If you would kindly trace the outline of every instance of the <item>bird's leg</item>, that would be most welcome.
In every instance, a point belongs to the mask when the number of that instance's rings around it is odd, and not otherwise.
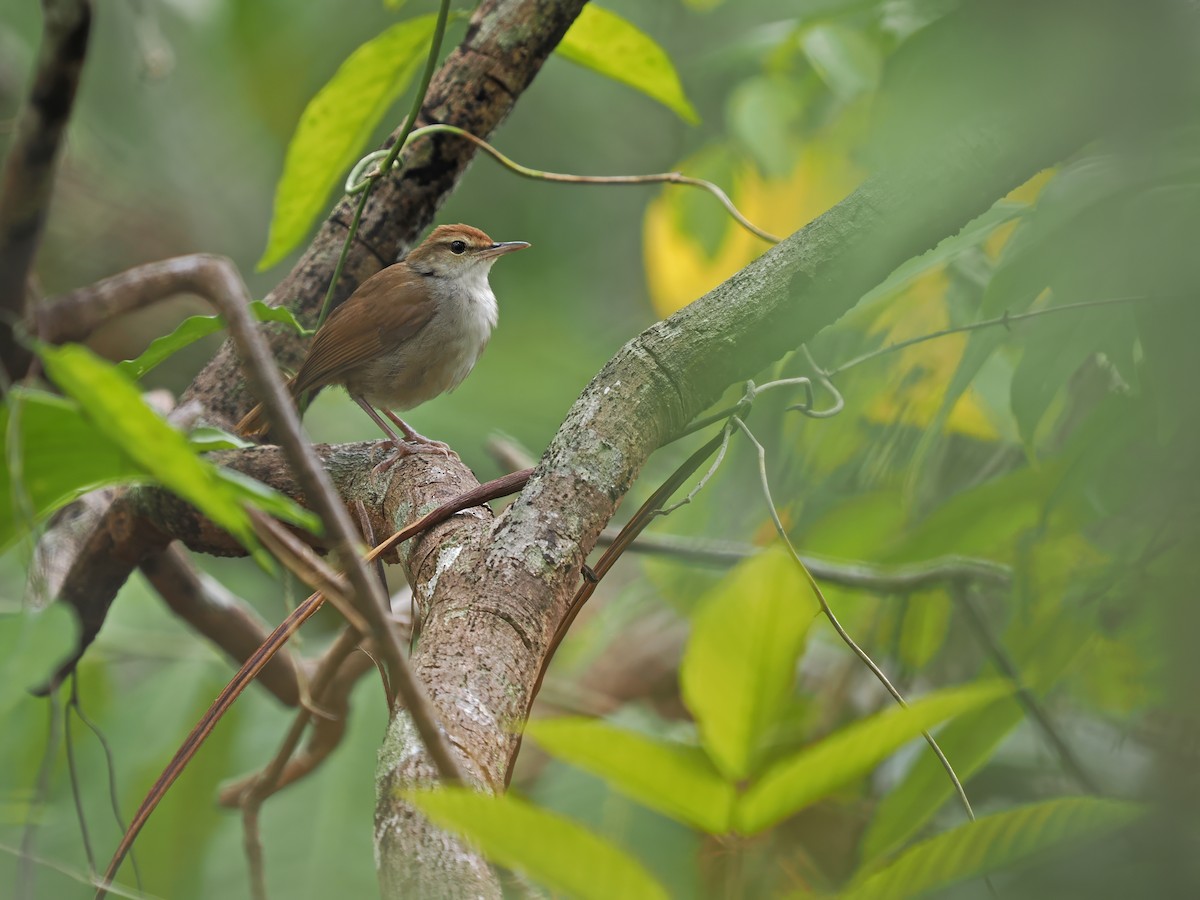
[[[384,414],[398,426],[409,442],[422,445],[427,445],[431,448],[441,451],[447,457],[452,451],[448,444],[426,437],[415,430],[391,410],[385,407],[380,407]]]
[[[412,429],[389,410],[381,407],[388,416],[399,425],[402,431],[409,440],[404,440],[381,418],[376,410],[360,396],[353,396],[354,400],[371,418],[391,440],[395,448],[395,452],[374,467],[373,472],[377,474],[388,470],[401,458],[419,453],[426,449],[437,450],[447,456],[452,452],[446,444],[426,438]]]
[[[373,468],[373,471],[378,474],[389,469],[401,458],[418,452],[414,446],[404,441],[378,414],[375,409],[360,396],[353,396],[355,401],[381,429],[388,436],[395,448],[395,452]]]

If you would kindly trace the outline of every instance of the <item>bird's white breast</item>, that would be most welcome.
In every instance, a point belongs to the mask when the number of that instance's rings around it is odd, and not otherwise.
[[[411,409],[457,387],[473,369],[498,321],[497,302],[488,282],[486,269],[454,279],[436,280],[429,287],[439,293],[438,309],[429,323],[410,339],[403,354],[381,359],[357,380],[363,389],[359,391],[369,403],[399,411]]]

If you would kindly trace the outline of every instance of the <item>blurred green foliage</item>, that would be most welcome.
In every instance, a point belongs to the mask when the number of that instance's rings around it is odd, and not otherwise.
[[[680,896],[801,896],[849,890],[868,896],[985,896],[985,871],[1005,897],[1192,896],[1200,887],[1196,858],[1197,610],[1192,600],[1200,522],[1197,307],[1200,131],[1195,10],[1182,1],[808,0],[639,4],[626,0],[605,5],[661,46],[679,74],[678,116],[630,88],[553,58],[494,141],[524,165],[585,174],[680,170],[718,181],[756,224],[787,235],[846,195],[874,168],[910,156],[957,124],[1039,110],[1103,82],[1111,114],[1055,170],[1038,174],[964,229],[900,269],[809,345],[847,401],[840,416],[816,421],[787,410],[803,398],[781,390],[761,395],[750,423],[767,448],[767,471],[781,517],[800,552],[871,568],[972,556],[1007,567],[1009,586],[951,579],[917,590],[823,585],[842,622],[915,703],[901,713],[822,620],[789,556],[771,549],[728,573],[694,560],[624,561],[568,638],[546,687],[605,694],[586,678],[614,655],[649,680],[652,667],[633,654],[649,620],[690,628],[690,639],[651,644],[668,675],[598,721],[535,722],[531,741],[579,768],[524,752],[513,784],[544,808],[571,816],[595,838],[520,806],[520,822],[563,839],[540,848],[619,860]],[[105,6],[98,23],[38,271],[48,292],[66,289],[142,261],[194,250],[231,254],[260,296],[274,276],[251,273],[271,222],[273,194],[301,113],[357,47],[432,9],[430,2],[329,4],[177,2]],[[582,385],[624,341],[765,252],[706,196],[675,190],[571,188],[517,180],[486,160],[473,167],[441,215],[536,247],[494,275],[502,323],[474,375],[457,392],[415,412],[414,427],[452,443],[484,478],[497,473],[482,440],[499,428],[535,450],[544,446]],[[80,673],[81,702],[109,739],[126,816],[229,673],[225,662],[175,622],[137,578],[123,592]],[[61,752],[52,758],[45,798],[36,790],[50,707],[19,692],[42,678],[70,636],[60,611],[18,615],[28,543],[0,559],[0,644],[5,679],[0,744],[0,885],[14,884],[25,824],[36,822],[39,896],[87,896],[85,859]],[[269,801],[263,819],[269,888],[274,896],[372,895],[372,763],[386,716],[377,686],[357,688],[347,741],[316,775]],[[175,898],[245,893],[239,821],[211,804],[218,782],[262,765],[289,721],[270,699],[251,691],[218,728],[137,844],[146,891]],[[25,458],[23,517],[54,506],[37,473],[83,443],[92,451],[73,488],[131,474],[127,456],[62,400],[20,406],[26,444],[4,444]],[[716,479],[656,529],[765,547],[774,543],[750,448],[736,437]],[[0,19],[0,116],[13,113],[39,34],[35,4],[19,2]],[[91,841],[102,857],[117,839],[101,745],[72,720]],[[306,415],[315,440],[375,438],[374,428],[341,393],[325,391]],[[209,567],[275,621],[295,590],[238,561]],[[936,734],[983,819],[968,827],[943,769],[920,741],[891,752],[925,726],[950,718]],[[579,890],[531,840],[504,843],[497,858],[567,891]],[[132,358],[175,323],[140,319],[95,342],[113,359]],[[209,338],[147,373],[143,384],[181,388],[213,346]],[[628,502],[639,503],[690,450],[672,447],[655,456]],[[399,114],[379,110],[356,125],[356,143],[372,146]],[[752,840],[728,834],[749,798],[765,809],[744,832],[774,824]],[[1014,675],[1027,694],[992,698],[970,684]],[[757,379],[815,374],[802,355],[791,355]],[[300,646],[312,653],[336,626],[333,615],[316,620]],[[1162,45],[1149,64],[1122,69],[1147,39]],[[313,173],[309,201],[343,175]],[[1080,799],[1080,769],[1107,799]],[[967,590],[994,645],[965,611]],[[930,703],[972,698],[926,719]],[[1058,742],[1029,713],[1037,701]],[[511,840],[501,813],[491,830]]]

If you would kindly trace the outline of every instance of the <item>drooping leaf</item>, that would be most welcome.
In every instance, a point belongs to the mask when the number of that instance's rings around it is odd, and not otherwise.
[[[6,451],[0,462],[0,548],[12,541],[23,527],[43,518],[89,489],[144,478],[142,470],[121,448],[81,413],[77,405],[64,398],[41,391],[18,388],[8,394],[0,411],[0,434],[4,434]],[[16,422],[10,419],[15,408]]]
[[[37,349],[50,378],[76,402],[94,427],[120,448],[145,474],[192,504],[249,549],[262,564],[269,567],[269,561],[256,539],[244,504],[263,505],[265,486],[250,491],[242,479],[230,477],[195,453],[185,436],[167,423],[145,404],[135,384],[83,346],[67,344],[59,347],[41,346]],[[269,503],[276,512],[287,509],[291,520],[312,528],[319,526],[315,517],[285,498],[276,496]]]
[[[698,124],[699,117],[687,98],[677,73],[668,55],[656,42],[627,20],[605,9],[590,4],[585,6],[558,46],[557,51],[564,58],[631,87],[668,107],[688,124]]]
[[[434,791],[407,791],[402,795],[440,827],[451,829],[479,847],[490,860],[524,874],[555,892],[578,898],[604,900],[616,897],[666,899],[666,890],[635,860],[615,846],[568,819],[546,811],[510,795],[492,796],[460,788],[444,788]]]
[[[550,754],[599,776],[629,797],[682,822],[713,834],[728,832],[735,787],[721,776],[700,748],[662,741],[596,720],[573,718],[559,718],[546,720],[530,720],[525,732]]]
[[[878,48],[861,32],[841,24],[824,22],[805,29],[800,38],[801,47],[813,68],[836,96],[843,100],[850,100],[857,96],[874,90],[879,84],[882,67],[882,56]]]
[[[694,616],[692,632],[679,670],[683,698],[698,723],[702,743],[718,769],[729,779],[740,779],[752,774],[762,742],[791,691],[798,658],[809,629],[819,610],[808,583],[790,556],[780,549],[769,549],[741,563],[716,586]]]
[[[144,352],[134,359],[122,361],[117,367],[131,379],[138,379],[178,351],[200,339],[224,328],[225,324],[221,316],[193,316],[186,319],[169,334],[155,339]],[[294,329],[297,334],[309,333],[298,321],[290,310],[285,307],[271,307],[261,301],[254,301],[250,306],[250,312],[257,321],[283,323]]]
[[[736,830],[742,834],[754,834],[794,814],[813,802],[867,774],[899,748],[942,721],[978,708],[999,698],[1011,690],[1011,686],[1002,681],[990,681],[938,692],[903,708],[896,707],[851,725],[787,758],[776,763],[747,790],[735,807],[734,820]]]
[[[387,111],[409,85],[432,38],[436,17],[428,15],[398,23],[356,49],[304,109],[286,153],[283,172],[276,188],[274,210],[266,249],[257,266],[261,271],[279,262],[303,239],[324,207],[331,184],[351,167],[360,155],[365,142]]]
[[[1127,825],[1144,811],[1136,804],[1091,797],[1074,797],[1047,801],[980,818],[915,845],[882,869],[856,879],[840,896],[857,900],[896,900],[923,895],[971,878],[978,878],[1028,862],[1037,855],[1065,844],[1097,837]]]

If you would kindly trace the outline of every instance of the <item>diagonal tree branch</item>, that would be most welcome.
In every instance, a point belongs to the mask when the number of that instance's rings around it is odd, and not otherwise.
[[[1023,16],[1007,21],[1012,4],[975,4],[921,35],[964,77],[956,84],[935,83],[930,89],[950,92],[948,97],[921,95],[916,99],[943,113],[912,133],[900,131],[892,165],[879,170],[848,198],[704,297],[630,341],[589,384],[567,416],[526,488],[492,528],[439,541],[430,536],[401,548],[424,619],[413,666],[429,685],[448,729],[467,742],[493,790],[500,790],[534,686],[578,583],[585,558],[652,451],[680,432],[731,384],[748,378],[840,317],[897,266],[955,232],[1009,191],[1103,132],[1115,114],[1111,102],[1132,71],[1140,71],[1160,43],[1147,33],[1132,33],[1119,3],[1064,3],[1043,16],[1039,6],[1022,1]],[[429,865],[428,859],[444,859],[443,839],[397,797],[401,786],[428,780],[431,774],[404,719],[393,719],[381,756],[376,817],[376,843],[385,897],[435,895],[454,874]],[[1086,31],[1087,59],[1062,78],[1059,48],[1078,37]],[[1033,53],[1024,44],[1030,14],[1043,26]],[[1009,76],[1014,53],[1023,53],[1022,90]],[[987,37],[979,45],[961,41],[962,25]],[[904,105],[890,113],[904,127]],[[1056,84],[1057,91],[1033,90],[1039,84]]]
[[[28,103],[19,120],[16,136],[0,176],[0,365],[7,371],[10,381],[23,377],[30,359],[28,351],[16,341],[13,328],[24,320],[27,308],[26,287],[43,228],[62,138],[72,107],[86,53],[91,21],[91,9],[87,0],[43,0],[44,35]]]

